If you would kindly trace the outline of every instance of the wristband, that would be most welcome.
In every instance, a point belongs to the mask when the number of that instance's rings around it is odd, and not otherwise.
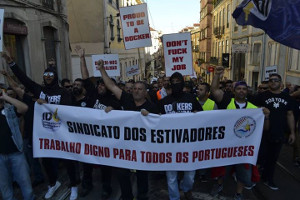
[[[8,63],[10,67],[11,67],[17,64],[13,61],[10,63]]]

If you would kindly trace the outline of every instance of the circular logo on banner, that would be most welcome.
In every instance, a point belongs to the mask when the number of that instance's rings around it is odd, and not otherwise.
[[[87,103],[86,105],[86,102],[82,102],[81,105],[81,107],[86,107]]]
[[[234,128],[234,132],[237,137],[241,138],[245,138],[250,136],[254,131],[256,127],[256,123],[255,121],[252,117],[248,116],[243,116],[245,117],[242,117],[235,123]]]
[[[57,131],[60,127],[61,125],[61,121],[59,117],[58,116],[58,110],[57,107],[54,113],[50,112],[47,112],[43,113],[42,120],[42,124],[44,128],[49,129],[53,131]]]

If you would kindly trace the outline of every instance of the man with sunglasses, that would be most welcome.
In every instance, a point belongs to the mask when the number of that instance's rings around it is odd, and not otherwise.
[[[224,72],[224,67],[218,66],[215,71],[215,74],[212,81],[211,88],[211,93],[215,100],[218,104],[219,109],[229,109],[227,110],[236,109],[251,109],[258,108],[247,100],[248,88],[247,84],[243,81],[239,81],[235,82],[233,90],[234,99],[232,95],[220,89],[220,79]],[[235,164],[237,165],[226,166],[225,172],[226,170],[225,176],[234,169],[236,174],[237,182],[236,193],[233,200],[238,200],[243,199],[242,194],[244,186],[252,188],[253,184],[251,180],[252,171],[252,167],[249,167],[248,164]],[[215,196],[223,190],[223,182],[224,176],[219,176],[217,183],[213,187],[211,193],[212,196]],[[269,110],[264,108],[265,117],[269,117]],[[265,128],[267,128],[268,122],[265,123]],[[223,168],[218,168],[221,169]]]
[[[38,84],[30,79],[16,64],[9,55],[5,52],[3,52],[2,55],[10,67],[14,74],[21,82],[34,96],[39,104],[46,103],[50,104],[67,105],[72,105],[72,99],[70,93],[66,90],[58,85],[58,77],[55,68],[49,67],[44,71],[43,78],[44,85]],[[62,184],[58,181],[58,159],[50,158],[43,158],[42,161],[49,183],[48,191],[45,195],[45,199],[50,199],[55,193]],[[67,170],[72,187],[76,187],[77,183],[75,172],[75,165],[70,161],[64,159],[67,169]],[[78,190],[74,190],[76,193],[70,196],[78,197],[76,191]]]
[[[258,87],[257,94],[259,94],[268,90],[269,89],[268,82],[269,81],[262,81],[260,85]]]
[[[291,145],[295,140],[295,124],[293,112],[293,106],[291,100],[290,95],[284,92],[282,92],[280,88],[282,83],[281,75],[277,74],[271,74],[269,77],[269,83],[268,81],[269,90],[262,93],[257,96],[256,101],[258,106],[265,107],[270,110],[270,115],[269,119],[270,123],[270,126],[269,130],[264,132],[261,146],[261,150],[264,156],[265,160],[263,167],[262,179],[263,179],[268,187],[273,190],[278,190],[278,187],[274,183],[274,173],[276,162],[278,158],[283,144],[285,140],[285,128],[288,126],[290,133],[288,141]]]

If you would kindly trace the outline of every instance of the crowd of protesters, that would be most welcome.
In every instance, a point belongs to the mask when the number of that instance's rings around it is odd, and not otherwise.
[[[25,200],[35,199],[33,188],[46,181],[49,186],[44,198],[49,200],[60,187],[58,165],[61,161],[66,168],[69,177],[71,194],[69,200],[76,200],[78,196],[86,197],[93,188],[93,165],[65,159],[45,158],[33,158],[32,145],[34,103],[45,104],[43,103],[83,107],[103,110],[107,112],[114,110],[137,111],[146,117],[149,113],[164,114],[207,111],[221,109],[249,109],[262,107],[265,116],[264,129],[257,166],[243,164],[198,170],[203,181],[210,177],[214,177],[217,181],[211,190],[212,197],[218,195],[223,189],[224,179],[234,171],[237,182],[236,193],[233,199],[243,199],[242,193],[244,188],[251,189],[259,179],[259,172],[263,182],[272,190],[279,189],[274,182],[274,170],[282,145],[286,142],[294,145],[294,160],[295,166],[300,167],[299,135],[297,129],[300,110],[300,86],[293,86],[289,84],[283,89],[281,76],[277,74],[270,75],[269,80],[261,83],[258,87],[257,92],[253,93],[244,81],[234,82],[230,80],[222,82],[224,67],[217,67],[211,84],[203,82],[195,78],[185,81],[183,76],[176,71],[171,77],[160,77],[156,80],[149,83],[141,81],[117,82],[108,76],[103,66],[103,60],[97,61],[97,68],[102,76],[95,85],[87,69],[84,49],[78,46],[75,50],[80,58],[80,68],[82,77],[72,81],[63,78],[60,86],[54,63],[50,61],[48,68],[44,71],[42,84],[36,83],[26,76],[6,52],[2,55],[12,72],[1,71],[1,73],[7,80],[9,87],[2,85],[0,92],[0,121],[1,125],[0,134],[0,189],[3,200],[14,200],[13,181],[17,182]],[[102,177],[102,190],[101,199],[109,199],[112,193],[111,177],[114,171],[116,175],[121,189],[121,200],[133,200],[132,184],[130,178],[132,171],[128,169],[100,166]],[[193,199],[192,191],[194,183],[196,171],[184,171],[180,181],[177,171],[168,171],[160,176],[166,176],[170,200],[180,200],[180,189],[187,200]],[[137,177],[137,200],[148,200],[148,172],[139,170],[135,172]],[[15,79],[10,76],[13,72]]]

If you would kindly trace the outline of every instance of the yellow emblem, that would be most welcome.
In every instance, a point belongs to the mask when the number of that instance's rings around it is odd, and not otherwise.
[[[58,109],[57,107],[54,113],[53,112],[52,119],[56,122],[58,122],[60,120],[57,116]]]

